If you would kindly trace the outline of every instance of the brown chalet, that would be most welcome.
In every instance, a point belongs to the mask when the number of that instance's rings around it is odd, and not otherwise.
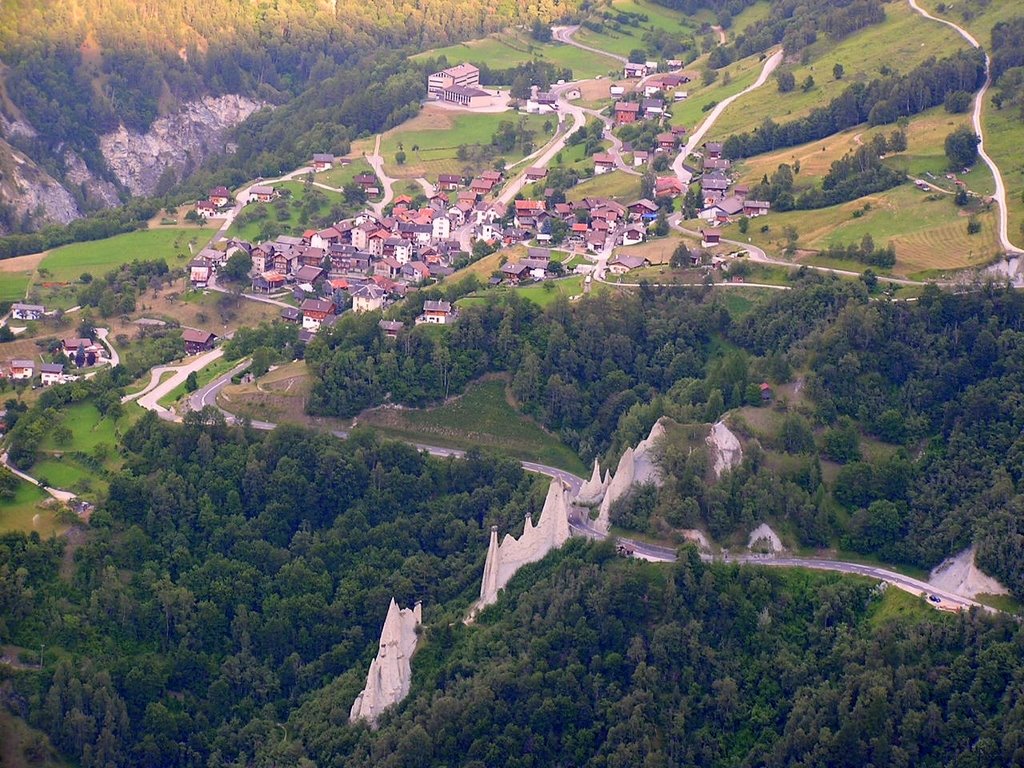
[[[616,102],[614,109],[616,124],[621,125],[636,122],[640,115],[640,105],[635,102]]]
[[[187,328],[183,331],[182,338],[184,345],[186,354],[192,355],[211,350],[216,339],[216,335],[210,332],[196,329]]]

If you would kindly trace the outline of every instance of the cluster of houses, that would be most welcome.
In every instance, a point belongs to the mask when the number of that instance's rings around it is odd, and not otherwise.
[[[637,101],[622,100],[615,103],[614,108],[614,116],[616,124],[620,126],[647,119],[660,119],[665,116],[666,112],[665,102],[662,98],[648,97]]]
[[[219,186],[210,190],[206,199],[200,200],[196,203],[196,211],[200,217],[207,219],[222,215],[225,209],[230,205],[233,198],[230,190],[223,186]]]
[[[713,224],[725,224],[739,216],[755,217],[767,214],[770,208],[770,202],[748,198],[749,188],[745,185],[734,186],[728,174],[730,167],[730,161],[722,156],[722,144],[717,142],[707,142],[704,146],[703,173],[700,181],[703,205],[698,215],[703,220]]]
[[[569,248],[598,253],[613,245],[632,245],[645,241],[648,223],[657,218],[658,206],[648,200],[641,200],[626,206],[607,198],[589,197],[576,202],[564,202],[551,204],[544,200],[515,200],[512,225],[496,235],[500,236],[504,244],[513,244],[532,239],[544,244],[551,241],[552,222],[559,220],[566,224],[567,232],[563,244]],[[481,227],[481,234],[487,234],[486,227]]]
[[[4,370],[0,371],[0,375],[4,375],[14,381],[30,381],[38,374],[41,386],[49,386],[75,380],[77,376],[66,373],[65,364],[60,362],[40,363],[30,359],[14,359],[9,362]],[[70,337],[61,340],[60,351],[76,369],[86,368],[110,360],[106,347],[89,338]]]

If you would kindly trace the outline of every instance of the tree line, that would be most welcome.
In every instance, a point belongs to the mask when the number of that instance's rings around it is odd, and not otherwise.
[[[735,159],[747,157],[820,139],[864,122],[870,125],[880,125],[895,122],[898,118],[915,114],[943,103],[948,93],[959,91],[973,92],[981,86],[985,77],[984,53],[972,48],[943,59],[929,59],[904,76],[894,72],[866,83],[852,83],[826,107],[816,108],[806,117],[780,124],[768,118],[757,130],[728,137],[723,144],[723,155]]]

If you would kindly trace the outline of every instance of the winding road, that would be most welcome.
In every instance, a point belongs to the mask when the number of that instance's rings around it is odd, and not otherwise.
[[[825,558],[795,557],[784,555],[734,554],[726,552],[718,555],[702,551],[701,559],[705,561],[772,567],[796,567],[860,575],[876,579],[916,595],[938,597],[940,602],[930,601],[937,609],[956,610],[975,608],[989,612],[997,612],[993,608],[961,595],[934,587],[925,582],[882,567]],[[237,417],[217,405],[217,395],[234,375],[247,367],[250,361],[246,360],[191,395],[190,404],[195,411],[207,406],[218,408],[229,423],[239,423]],[[657,562],[674,562],[677,558],[676,548],[618,536],[617,541],[631,550],[640,558]],[[582,478],[559,468],[528,461],[521,461],[524,470],[560,479],[575,494],[585,482]],[[609,535],[597,529],[585,515],[578,513],[569,526],[576,534],[595,539],[604,539]],[[411,442],[415,448],[435,456],[460,458],[466,454],[461,450]],[[251,427],[262,430],[273,430],[277,424],[258,420],[249,422]],[[348,438],[347,430],[331,430],[332,434],[342,439]]]
[[[979,155],[991,171],[994,179],[995,189],[993,196],[999,210],[999,241],[1004,250],[1010,253],[1021,254],[1021,249],[1014,245],[1009,238],[1008,213],[1006,198],[1006,189],[998,167],[985,150],[982,122],[982,112],[984,105],[984,99],[991,84],[991,59],[985,52],[985,81],[975,97],[972,118],[975,133],[981,138],[978,147]],[[947,25],[956,31],[974,48],[981,48],[979,41],[963,28],[949,20],[934,16],[924,9],[914,0],[908,0],[910,7],[925,18]]]
[[[690,135],[686,144],[673,163],[672,168],[676,175],[684,185],[688,185],[692,179],[692,175],[684,166],[685,161],[700,144],[703,138],[728,106],[739,98],[764,85],[766,81],[783,60],[784,51],[780,49],[766,59],[761,72],[757,79],[754,83],[738,93],[725,99],[715,106],[697,129]]]
[[[627,57],[612,53],[577,42],[573,37],[574,33],[579,30],[579,25],[571,26],[555,26],[551,28],[553,40],[562,43],[574,46],[581,49],[612,59],[624,64],[628,62]]]

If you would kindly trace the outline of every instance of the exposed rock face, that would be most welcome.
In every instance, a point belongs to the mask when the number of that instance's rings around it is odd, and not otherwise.
[[[784,548],[780,538],[771,527],[764,523],[755,528],[751,533],[748,540],[748,549],[754,549],[755,546],[762,547],[766,547],[773,553],[781,552]]]
[[[64,155],[66,171],[65,176],[65,183],[75,185],[83,189],[88,201],[99,207],[115,207],[121,204],[117,188],[113,183],[97,177],[88,167],[82,158],[74,152],[68,150]]]
[[[976,547],[972,546],[954,557],[948,558],[932,570],[928,583],[945,590],[967,597],[974,598],[982,594],[991,594],[998,595],[1009,594],[1009,590],[1001,583],[979,570],[975,563]]]
[[[653,426],[649,435],[634,448],[627,447],[620,458],[617,468],[610,481],[605,480],[605,491],[600,503],[599,514],[594,526],[606,533],[610,526],[610,509],[615,502],[627,495],[634,486],[650,483],[660,485],[662,481],[661,472],[656,463],[655,449],[658,442],[665,434],[665,428],[660,418]]]
[[[603,498],[606,487],[606,481],[602,480],[599,463],[595,458],[594,466],[591,478],[581,486],[574,500],[575,503],[582,506],[593,506],[599,504]]]
[[[350,721],[365,720],[375,727],[382,712],[387,708],[401,701],[408,695],[411,678],[411,658],[415,650],[418,637],[416,631],[422,620],[420,602],[410,609],[400,609],[392,597],[382,630],[378,652],[369,669],[366,686],[356,698],[350,713]]]
[[[505,587],[514,574],[524,565],[541,560],[553,549],[560,547],[570,537],[569,522],[569,500],[567,490],[560,480],[554,479],[550,484],[539,523],[534,524],[530,514],[526,515],[523,534],[517,539],[508,534],[499,546],[497,527],[492,527],[488,553],[484,569],[479,599],[470,615],[497,601],[498,592]]]
[[[720,477],[722,472],[739,464],[742,460],[742,448],[737,436],[720,420],[713,425],[706,441],[711,450],[712,465],[716,478]]]
[[[179,112],[156,120],[145,134],[129,130],[122,126],[115,132],[102,136],[100,140],[101,151],[108,165],[121,183],[135,194],[147,195],[153,193],[164,171],[173,168],[179,178],[210,156],[233,152],[234,148],[228,140],[228,132],[262,106],[260,102],[238,95],[226,95],[218,97],[207,97],[185,104]]]
[[[12,206],[19,216],[28,216],[44,219],[49,222],[65,224],[80,217],[81,213],[73,196],[56,180],[29,158],[6,142],[0,139],[0,168],[3,174],[1,189],[3,199]]]

